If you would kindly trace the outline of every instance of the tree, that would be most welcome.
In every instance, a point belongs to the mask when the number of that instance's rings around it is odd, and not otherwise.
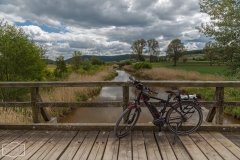
[[[62,55],[57,57],[55,62],[56,66],[55,70],[54,71],[54,75],[57,77],[62,77],[64,72],[68,72],[67,71],[66,61],[65,61],[63,56]]]
[[[150,59],[150,63],[153,61],[154,57],[158,56],[160,54],[160,50],[158,41],[157,41],[154,39],[151,39],[147,40],[148,54],[149,52]]]
[[[91,68],[91,62],[86,58],[85,58],[82,64],[82,68],[87,71]]]
[[[215,40],[221,47],[221,52],[225,54],[224,58],[225,57],[229,59],[228,60],[232,62],[234,58],[233,55],[238,56],[240,53],[240,47],[239,49],[240,43],[240,1],[238,0],[200,0],[199,5],[200,3],[200,11],[209,15],[210,17],[210,21],[206,23],[201,25],[201,27],[197,27],[198,30],[208,36]]]
[[[217,46],[216,42],[210,42],[212,41],[206,43],[204,49],[203,47],[203,52],[205,55],[206,61],[207,59],[210,63],[210,66],[212,66],[213,62],[214,58],[215,60],[217,50]]]
[[[21,27],[14,26],[7,23],[2,20],[0,23],[0,81],[37,81],[42,80],[44,72],[46,65],[45,58],[45,52],[44,47],[36,44],[31,40],[30,40]],[[0,93],[0,99],[3,99],[5,101],[10,101],[18,99],[26,93],[23,89],[19,89],[15,90],[13,89],[1,88]]]
[[[75,70],[79,69],[81,64],[82,59],[81,55],[82,57],[82,53],[79,51],[74,51],[72,58],[71,63],[73,70]]]
[[[177,39],[173,39],[175,40],[172,40],[168,46],[166,53],[169,59],[172,59],[174,62],[174,66],[176,66],[176,64],[180,57],[181,57],[186,53],[185,46],[184,46],[182,42],[181,44],[181,40]]]
[[[91,64],[94,65],[101,65],[105,63],[98,58],[94,56],[92,56],[91,59]]]
[[[132,52],[132,53],[137,55],[138,56],[138,60],[140,61],[144,61],[144,58],[142,54],[143,54],[143,50],[146,45],[146,41],[143,39],[138,40],[134,41],[133,45],[131,46]]]

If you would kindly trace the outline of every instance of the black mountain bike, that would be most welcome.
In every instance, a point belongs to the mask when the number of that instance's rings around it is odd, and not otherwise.
[[[168,129],[174,133],[174,143],[175,143],[177,135],[186,135],[196,131],[201,124],[203,119],[201,108],[199,105],[198,100],[200,96],[196,94],[192,95],[181,95],[178,90],[172,90],[165,92],[169,94],[167,100],[166,100],[149,95],[153,93],[158,95],[158,91],[154,91],[149,88],[142,85],[139,80],[132,79],[134,78],[129,76],[129,78],[139,91],[136,99],[133,104],[129,105],[127,109],[123,112],[116,123],[114,128],[114,132],[117,137],[121,138],[125,136],[133,129],[137,122],[139,118],[141,110],[140,105],[140,99],[144,102],[153,117],[153,124],[159,128],[159,133],[161,133],[161,130],[165,123],[167,125]],[[160,101],[158,102],[163,104],[162,110],[157,110],[157,108],[148,100],[153,99]],[[173,104],[169,101],[172,97],[175,102]]]

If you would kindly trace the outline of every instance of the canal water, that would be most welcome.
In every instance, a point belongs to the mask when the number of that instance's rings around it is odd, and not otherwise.
[[[90,108],[85,107],[81,107],[74,110],[65,117],[60,119],[58,122],[61,123],[114,123],[116,122],[123,111],[123,109],[122,108],[114,107],[113,108],[109,107],[88,107]],[[103,87],[98,97],[92,101],[104,102],[111,101],[122,101],[123,98],[122,93],[122,87]],[[141,107],[142,111],[138,122],[141,123],[151,123],[152,121],[152,117],[150,113],[146,107]],[[122,70],[117,70],[118,74],[112,81],[122,81],[126,82],[129,81],[129,74]],[[167,93],[166,95],[165,90],[170,90],[173,88],[162,88],[156,87],[151,89],[156,90],[160,93],[156,96],[165,99],[167,98]],[[227,124],[240,124],[240,120],[238,120],[230,116],[226,115],[224,115],[224,123]],[[136,98],[135,95],[135,87],[130,87],[129,92],[130,98],[130,102],[134,100]],[[208,112],[208,108],[203,108],[203,112],[204,118],[205,119]]]

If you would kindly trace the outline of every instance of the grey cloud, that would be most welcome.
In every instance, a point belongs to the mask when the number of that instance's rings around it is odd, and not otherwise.
[[[144,0],[73,0],[69,1],[63,0],[16,0],[12,1],[6,0],[0,0],[0,11],[14,16],[18,16],[23,19],[32,21],[40,25],[44,24],[51,27],[73,26],[77,29],[80,28],[90,35],[89,37],[85,35],[84,38],[76,38],[76,37],[79,33],[72,31],[64,37],[61,35],[50,35],[50,37],[40,32],[28,32],[32,38],[40,43],[48,42],[52,44],[51,50],[52,49],[57,52],[64,53],[71,53],[77,49],[86,51],[86,53],[92,52],[93,54],[97,54],[111,52],[112,54],[131,53],[131,48],[130,48],[134,41],[142,38],[147,40],[148,39],[154,38],[159,40],[159,45],[164,51],[170,41],[175,38],[184,39],[185,43],[192,42],[190,43],[196,42],[196,46],[200,47],[209,40],[204,35],[200,34],[199,35],[188,32],[194,30],[196,26],[202,23],[201,19],[193,16],[200,13],[199,10],[198,0],[192,0],[188,1],[184,0],[152,0],[148,1]],[[64,47],[55,42],[61,41],[61,40],[69,44],[69,47]],[[113,40],[117,43],[107,43],[106,40]],[[96,38],[101,38],[104,40],[100,41]],[[78,39],[76,40],[70,40],[75,38]]]

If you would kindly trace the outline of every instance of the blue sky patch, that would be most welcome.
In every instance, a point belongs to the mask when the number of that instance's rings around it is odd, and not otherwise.
[[[27,26],[32,25],[40,27],[43,31],[50,33],[54,33],[67,32],[62,28],[56,28],[47,26],[43,24],[44,25],[39,25],[28,20],[27,19],[24,23],[16,22],[14,23],[18,26]]]

